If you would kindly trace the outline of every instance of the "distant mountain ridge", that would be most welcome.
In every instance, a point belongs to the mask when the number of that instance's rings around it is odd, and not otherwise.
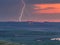
[[[50,30],[54,31],[52,30],[57,31],[58,30],[59,32],[60,28],[60,22],[0,22],[0,30],[37,30],[35,31],[39,30],[43,31],[41,30],[46,30],[49,31],[47,30],[51,31]]]

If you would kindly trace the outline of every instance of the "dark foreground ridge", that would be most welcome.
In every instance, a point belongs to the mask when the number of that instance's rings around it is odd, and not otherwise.
[[[60,40],[50,40],[56,38],[60,38],[60,23],[58,22],[43,22],[45,23],[39,22],[0,22],[0,38],[1,42],[0,40],[0,45],[60,45]],[[3,40],[3,41],[2,42],[2,40]],[[5,41],[4,42],[4,40],[5,40]]]

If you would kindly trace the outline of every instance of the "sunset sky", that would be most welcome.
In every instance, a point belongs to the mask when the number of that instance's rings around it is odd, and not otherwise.
[[[22,21],[32,21],[45,22],[45,21],[50,22],[60,22],[60,0],[24,0],[25,4],[26,4],[25,9],[23,14]],[[0,0],[0,21],[18,21],[19,17],[21,13],[21,8],[22,10],[23,5],[21,1],[22,0]]]

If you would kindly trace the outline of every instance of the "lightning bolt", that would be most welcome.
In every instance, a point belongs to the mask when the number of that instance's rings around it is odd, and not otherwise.
[[[19,22],[23,21],[22,20],[23,13],[25,8],[25,4],[24,0],[21,0],[23,4],[22,11],[21,10],[21,15],[19,17]]]

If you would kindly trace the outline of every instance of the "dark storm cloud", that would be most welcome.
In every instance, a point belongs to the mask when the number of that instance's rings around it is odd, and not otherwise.
[[[21,12],[22,7],[23,6],[21,0],[0,0],[0,21],[17,21],[19,18]],[[33,9],[32,8],[35,7],[33,5],[30,4],[39,4],[42,3],[43,4],[43,3],[60,3],[60,0],[24,0],[26,4],[26,8],[25,8],[25,11],[24,14],[23,14],[24,16],[23,16],[23,20],[35,20],[36,19],[38,20],[38,18],[39,16],[37,16],[38,14],[36,15],[36,14],[33,15],[31,12],[33,12]],[[53,7],[49,7],[41,10],[48,10],[48,9],[53,9]],[[41,17],[45,19],[43,15],[40,16]],[[57,14],[56,14],[56,17],[58,18],[59,16],[57,16]],[[58,15],[60,15],[59,13]],[[40,20],[41,18],[39,18]],[[53,16],[55,18],[55,17]],[[26,17],[24,18],[24,17]],[[39,14],[40,15],[40,14]],[[45,14],[44,14],[45,15]],[[47,14],[46,14],[47,15]],[[53,14],[54,15],[54,14]],[[59,19],[60,19],[60,18]]]
[[[0,7],[7,6],[8,7],[9,6],[13,6],[19,3],[21,3],[21,0],[0,0]]]
[[[21,4],[21,0],[0,0],[0,21],[3,21],[1,20],[6,21],[12,20],[10,21],[14,20],[12,19],[17,20],[19,16],[18,13],[20,9]]]
[[[12,4],[16,4],[17,0],[0,0],[0,7],[1,5],[5,5],[8,4],[6,5]]]
[[[31,4],[35,4],[46,3],[60,3],[60,0],[24,0],[27,2],[25,3]]]

